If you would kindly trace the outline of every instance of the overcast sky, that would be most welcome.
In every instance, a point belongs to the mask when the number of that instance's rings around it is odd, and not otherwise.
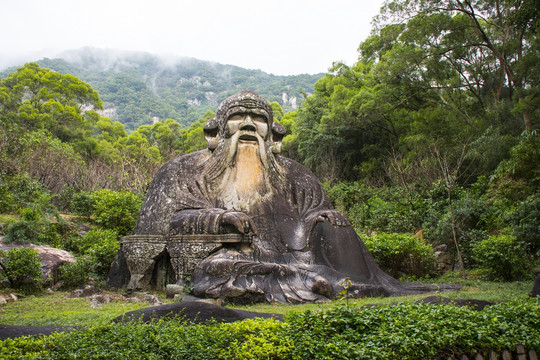
[[[358,44],[370,35],[372,17],[378,13],[383,0],[207,0],[1,0],[0,5],[0,69],[45,57],[52,57],[59,52],[89,46],[108,49],[145,51],[155,54],[191,57],[260,70],[278,75],[326,72],[334,61],[343,61],[350,65],[356,61]]]

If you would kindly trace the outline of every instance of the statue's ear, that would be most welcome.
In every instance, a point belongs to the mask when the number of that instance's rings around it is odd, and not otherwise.
[[[212,151],[215,150],[218,144],[218,123],[215,117],[210,119],[206,122],[206,123],[203,129],[205,138],[208,143],[208,149]]]
[[[276,122],[273,122],[272,127],[272,152],[275,154],[279,154],[281,151],[282,140],[286,132],[286,130],[284,126]]]

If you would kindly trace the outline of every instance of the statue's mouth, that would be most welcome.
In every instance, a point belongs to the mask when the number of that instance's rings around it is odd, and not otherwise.
[[[255,135],[247,134],[243,134],[239,137],[239,141],[242,142],[258,142],[258,140],[256,136]]]

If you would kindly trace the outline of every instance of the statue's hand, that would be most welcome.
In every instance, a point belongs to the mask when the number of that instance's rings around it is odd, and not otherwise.
[[[315,214],[315,222],[323,222],[328,220],[332,226],[350,226],[351,224],[346,216],[340,212],[333,210],[325,210],[319,212]]]
[[[221,225],[227,228],[227,225],[231,225],[233,227],[242,234],[247,234],[251,233],[255,235],[258,233],[255,225],[252,220],[249,216],[242,212],[238,212],[230,211],[231,212],[226,212],[222,215],[221,220]]]

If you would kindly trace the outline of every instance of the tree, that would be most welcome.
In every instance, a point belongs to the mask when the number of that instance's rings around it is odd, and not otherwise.
[[[64,75],[39,66],[35,63],[28,63],[4,79],[0,80],[0,116],[4,127],[12,129],[16,128],[28,132],[44,129],[49,131],[54,136],[63,141],[70,141],[83,138],[91,128],[91,117],[84,116],[87,109],[102,109],[102,103],[96,91],[89,85],[71,75]]]
[[[540,25],[540,6],[535,0],[413,0],[388,1],[377,22],[379,28],[384,28],[386,24],[394,24],[404,20],[407,24],[399,35],[398,41],[424,50],[425,54],[417,63],[417,74],[426,75],[435,75],[436,79],[449,80],[453,81],[432,82],[430,86],[442,90],[443,100],[454,102],[458,111],[456,99],[450,99],[451,89],[464,89],[468,95],[476,99],[483,110],[489,110],[489,106],[504,100],[510,102],[510,111],[521,116],[525,131],[531,131],[538,123],[538,111],[540,107],[538,70],[540,59],[538,50]]]

